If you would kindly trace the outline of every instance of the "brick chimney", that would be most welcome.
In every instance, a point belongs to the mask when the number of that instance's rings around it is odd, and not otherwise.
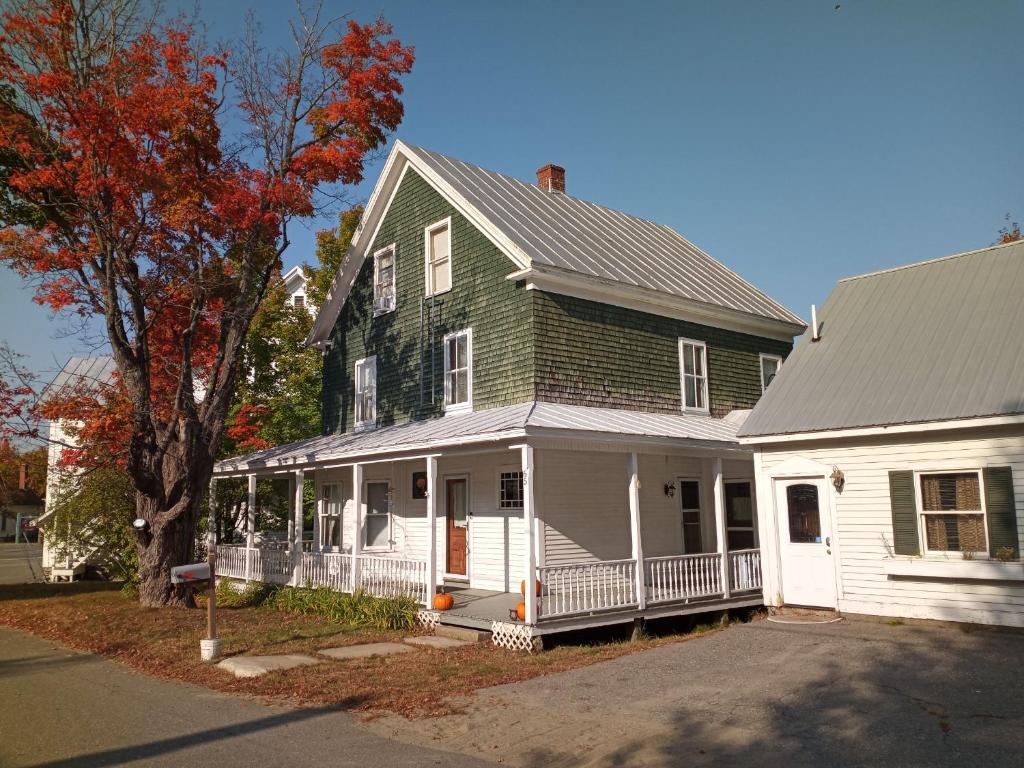
[[[19,468],[19,489],[25,490],[27,485],[27,464],[22,463]]]
[[[545,191],[563,193],[565,192],[565,169],[559,166],[552,164],[548,164],[537,170],[537,183],[539,187]]]

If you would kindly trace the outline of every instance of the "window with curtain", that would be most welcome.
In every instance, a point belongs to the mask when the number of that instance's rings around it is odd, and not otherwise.
[[[395,246],[391,245],[376,252],[374,256],[374,271],[375,275],[374,290],[374,310],[376,314],[386,313],[395,309],[395,282],[396,278],[395,267]]]
[[[922,521],[927,550],[935,552],[984,552],[988,550],[981,492],[980,472],[976,471],[967,472],[922,474],[920,478],[920,497]]]
[[[451,269],[451,252],[450,219],[427,228],[426,234],[426,295],[430,296],[448,291],[452,286]]]
[[[684,410],[693,410],[708,411],[708,395],[706,365],[706,346],[703,342],[684,339],[679,339],[679,345],[682,397],[683,406]]]
[[[472,372],[471,368],[472,348],[472,332],[468,329],[447,335],[444,340],[444,369],[445,373],[444,392],[445,410],[449,411],[463,408],[470,409],[472,400]]]
[[[376,356],[357,360],[355,367],[355,420],[357,428],[363,429],[373,426],[376,420]]]

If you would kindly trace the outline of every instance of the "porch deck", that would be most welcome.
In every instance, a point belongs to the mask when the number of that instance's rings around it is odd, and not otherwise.
[[[454,607],[440,614],[441,624],[491,631],[493,621],[510,621],[510,612],[513,616],[516,606],[522,599],[521,594],[471,588],[462,585],[446,584],[444,590],[454,598]]]

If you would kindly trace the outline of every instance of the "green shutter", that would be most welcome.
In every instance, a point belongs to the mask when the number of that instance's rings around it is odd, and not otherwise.
[[[912,471],[889,471],[889,484],[895,553],[899,555],[920,555],[920,550],[917,516],[917,508],[914,489],[914,477]]]
[[[986,509],[990,550],[991,556],[996,556],[1000,549],[1008,547],[1014,551],[1015,556],[1019,555],[1016,509],[1011,467],[990,467],[983,470]]]

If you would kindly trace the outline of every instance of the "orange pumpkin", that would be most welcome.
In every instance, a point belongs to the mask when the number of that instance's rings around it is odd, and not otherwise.
[[[542,588],[541,581],[538,579],[535,587],[537,596],[541,596],[541,592]],[[522,579],[521,584],[521,594],[526,595],[526,581]]]
[[[520,621],[526,621],[526,606],[525,602],[519,602],[516,607],[516,612],[517,616]]]
[[[435,610],[445,611],[451,609],[454,604],[454,597],[450,594],[444,593],[434,594],[432,603]]]

